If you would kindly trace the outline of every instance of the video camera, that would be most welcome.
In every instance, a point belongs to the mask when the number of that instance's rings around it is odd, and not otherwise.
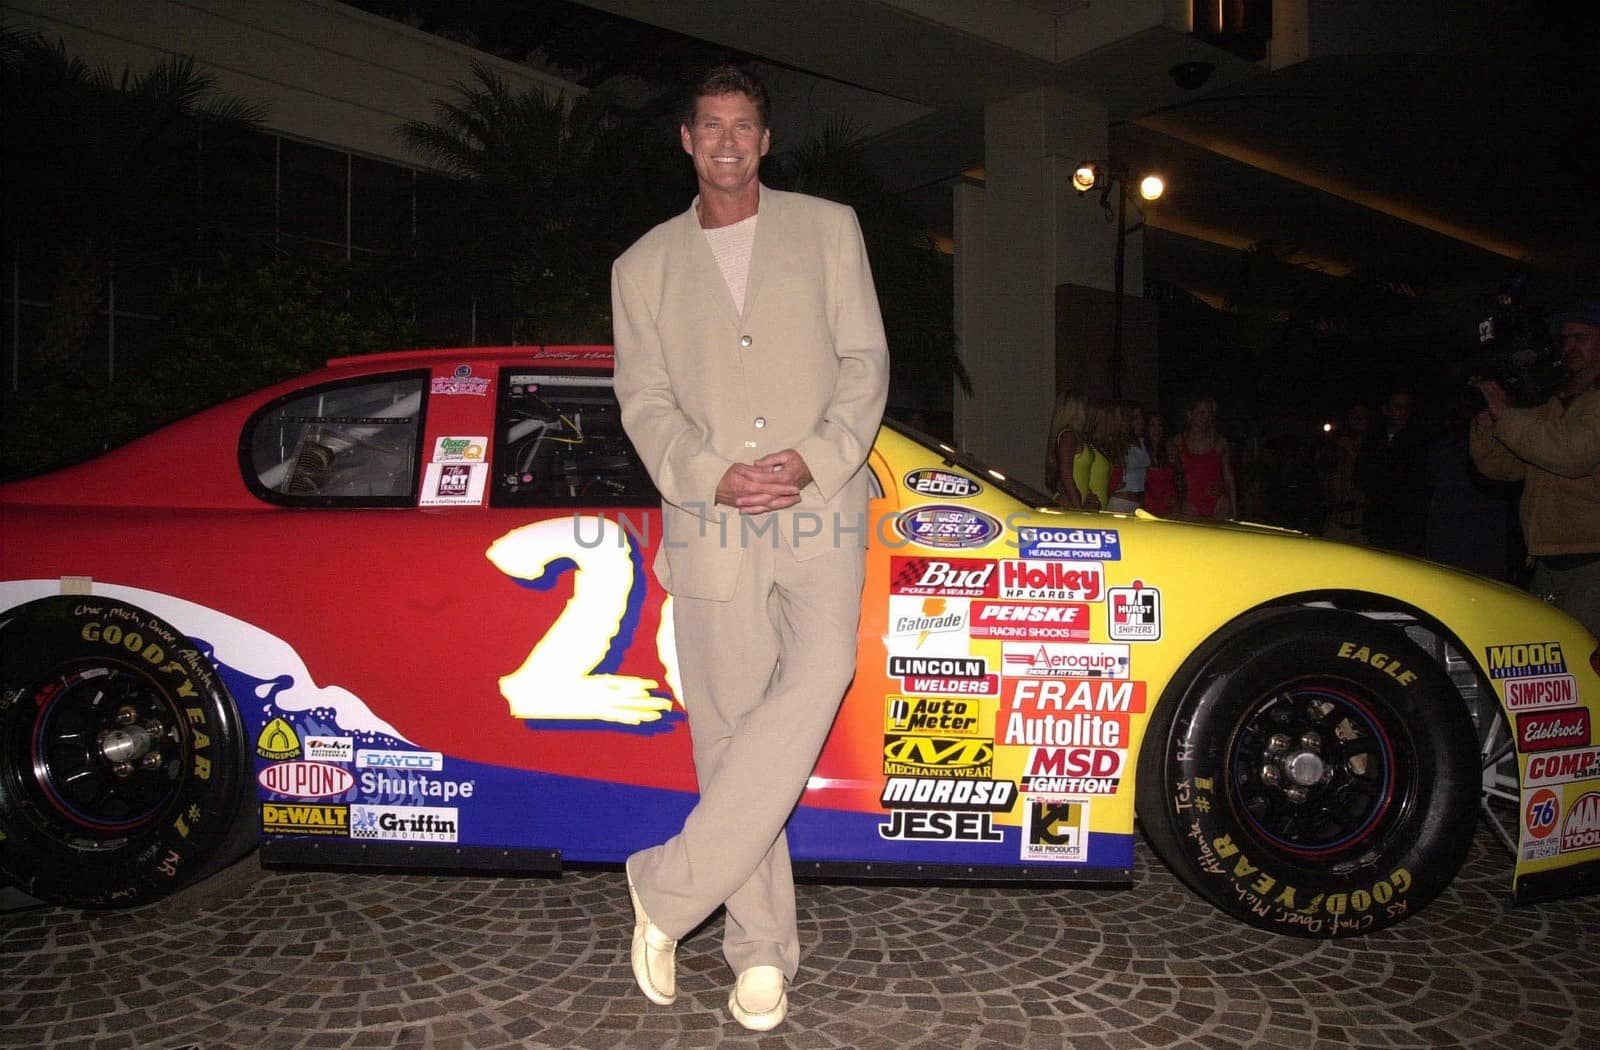
[[[1551,334],[1545,311],[1537,308],[1530,301],[1528,276],[1519,274],[1496,296],[1494,314],[1478,323],[1478,349],[1466,363],[1469,378],[1494,380],[1504,389],[1514,405],[1527,407],[1543,403],[1560,388],[1567,375],[1561,348]]]

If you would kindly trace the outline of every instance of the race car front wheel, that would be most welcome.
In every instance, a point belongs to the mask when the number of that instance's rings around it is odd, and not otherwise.
[[[127,603],[90,595],[49,597],[20,606],[0,616],[0,874],[30,895],[50,902],[83,907],[124,907],[155,900],[247,853],[255,831],[243,812],[254,797],[248,781],[249,764],[239,714],[215,670],[193,643],[164,621]]]
[[[1308,937],[1346,936],[1379,930],[1417,911],[1448,885],[1461,866],[1473,836],[1480,783],[1476,738],[1469,715],[1442,671],[1398,629],[1356,615],[1318,609],[1265,611],[1242,622],[1189,660],[1154,714],[1140,755],[1138,801],[1140,821],[1156,853],[1194,890],[1228,914],[1261,929]]]

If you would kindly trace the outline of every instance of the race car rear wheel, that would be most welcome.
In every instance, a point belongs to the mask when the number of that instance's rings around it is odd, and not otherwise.
[[[1400,629],[1331,609],[1273,610],[1249,618],[1196,654],[1184,667],[1153,717],[1139,759],[1138,808],[1141,823],[1156,853],[1193,889],[1227,913],[1257,928],[1309,937],[1345,936],[1379,930],[1417,911],[1448,885],[1465,859],[1475,824],[1480,782],[1477,741],[1470,717],[1444,674]]]
[[[0,873],[27,893],[53,903],[87,907],[128,907],[158,899],[246,853],[256,831],[243,813],[254,796],[239,713],[213,667],[189,640],[160,619],[128,603],[92,596],[53,596],[20,606],[0,617]]]

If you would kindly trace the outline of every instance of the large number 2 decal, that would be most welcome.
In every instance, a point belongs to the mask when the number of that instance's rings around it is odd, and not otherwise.
[[[655,645],[671,695],[657,695],[658,681],[613,673],[632,639],[647,588],[637,549],[627,532],[602,516],[549,519],[518,528],[491,543],[486,556],[500,571],[538,590],[549,589],[566,571],[576,572],[571,599],[543,637],[537,642],[519,668],[498,680],[512,717],[520,719],[598,720],[633,725],[659,720],[681,693],[669,597],[663,604]],[[588,543],[591,525],[598,533],[598,542]]]

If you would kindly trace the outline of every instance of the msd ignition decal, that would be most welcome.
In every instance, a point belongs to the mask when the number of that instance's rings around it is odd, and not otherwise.
[[[1078,564],[1056,561],[1005,560],[1001,562],[1001,577],[999,598],[1018,600],[1084,601],[1099,602],[1104,591],[1102,566],[1096,562]]]
[[[290,761],[267,765],[258,775],[258,782],[270,792],[288,797],[314,799],[342,795],[355,786],[354,776],[342,767],[320,762]]]
[[[1486,649],[1489,674],[1492,679],[1514,679],[1566,674],[1567,669],[1559,642],[1550,641],[1491,646]]]
[[[901,512],[894,520],[895,528],[904,539],[920,546],[942,549],[976,548],[986,546],[1001,535],[1003,526],[995,519],[978,511],[957,506],[930,504]]]
[[[1144,712],[1146,683],[1114,680],[1010,679],[995,722],[997,744],[1029,747],[1023,766],[1023,785],[1030,790],[1090,795],[1115,794],[1127,760],[1130,714]]]
[[[981,728],[979,702],[972,699],[890,696],[886,698],[885,729],[887,733],[926,733],[959,736],[984,736]]]
[[[1506,707],[1515,712],[1574,706],[1577,702],[1576,678],[1572,675],[1556,675],[1508,679],[1505,684]]]
[[[1112,641],[1156,641],[1161,637],[1162,608],[1159,590],[1136,579],[1130,588],[1110,588],[1107,592],[1108,635]]]
[[[1038,643],[1017,643],[1007,642],[1002,645],[1004,674],[1011,677],[1127,678],[1129,671],[1129,648],[1126,644]]]
[[[1517,748],[1523,752],[1538,752],[1578,747],[1590,743],[1590,715],[1588,709],[1575,708],[1571,709],[1516,715]]]
[[[887,672],[890,677],[899,679],[904,692],[921,695],[997,696],[999,692],[999,675],[989,673],[986,661],[982,658],[896,655],[892,654],[887,659]]]
[[[417,841],[428,842],[458,842],[459,818],[457,808],[402,806],[378,806],[357,804],[350,807],[350,838],[360,840]]]
[[[997,592],[997,564],[994,560],[976,559],[947,559],[896,556],[891,558],[890,591],[891,595],[913,595],[959,597],[994,597]]]
[[[976,481],[956,472],[933,468],[922,468],[909,472],[903,479],[906,488],[921,496],[939,498],[968,498],[983,492],[983,486]]]
[[[491,543],[486,556],[502,573],[534,591],[550,591],[567,572],[575,573],[572,595],[555,622],[535,644],[521,665],[498,679],[512,719],[556,721],[568,726],[589,721],[608,723],[597,728],[641,727],[638,732],[657,732],[668,723],[644,725],[682,717],[674,708],[674,698],[681,693],[670,597],[663,602],[654,647],[666,682],[616,673],[633,643],[647,592],[647,581],[638,548],[627,529],[603,516],[575,515],[570,518],[552,518],[515,529]]]
[[[1027,526],[1018,528],[1018,553],[1024,558],[1107,561],[1121,559],[1120,537],[1117,530],[1044,528]]]
[[[969,656],[968,629],[969,600],[956,598],[891,596],[889,600],[888,628],[886,642],[890,651],[920,655]]]
[[[1560,851],[1564,853],[1592,849],[1600,846],[1600,793],[1586,791],[1570,805],[1562,824]]]
[[[1090,800],[1059,795],[1030,793],[1023,796],[1023,826],[1020,858],[1026,860],[1071,863],[1081,863],[1087,860]]]
[[[1041,641],[1067,642],[1087,641],[1089,637],[1089,608],[1086,604],[1070,603],[1033,603],[990,601],[974,601],[971,606],[971,638],[979,640]]]

